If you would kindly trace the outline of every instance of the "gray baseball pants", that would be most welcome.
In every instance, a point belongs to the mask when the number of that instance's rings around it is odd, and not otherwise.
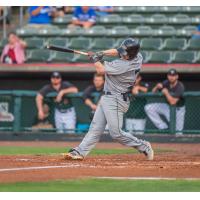
[[[78,147],[75,148],[81,155],[85,157],[95,146],[99,141],[101,136],[105,129],[106,123],[108,126],[109,132],[112,138],[122,144],[128,146],[136,148],[139,152],[142,152],[146,150],[147,146],[147,142],[143,140],[139,139],[135,137],[131,134],[122,130],[123,120],[123,114],[126,113],[129,107],[130,102],[129,101],[124,101],[122,95],[120,94],[118,95],[103,95],[101,98],[98,106],[92,121],[88,132]]]

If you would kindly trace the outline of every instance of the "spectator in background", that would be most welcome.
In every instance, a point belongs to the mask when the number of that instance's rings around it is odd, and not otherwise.
[[[80,7],[76,7],[73,15],[72,22],[69,26],[69,28],[73,28],[75,26],[80,26],[87,29],[88,28],[92,27],[96,22],[96,15],[94,9],[90,8],[92,7],[87,6],[84,6]]]
[[[200,24],[198,27],[198,30],[193,34],[192,39],[200,39]]]
[[[10,32],[8,36],[8,42],[3,49],[1,57],[1,61],[2,63],[15,64],[21,64],[25,62],[25,49],[27,45],[26,42],[25,42],[18,37],[14,32]]]
[[[76,126],[76,115],[75,110],[69,98],[65,97],[66,94],[73,93],[77,93],[78,89],[69,82],[65,81],[62,81],[61,73],[57,72],[53,72],[51,76],[51,83],[46,85],[41,89],[39,91],[36,98],[36,103],[38,110],[38,117],[41,121],[45,118],[45,114],[43,108],[43,101],[45,96],[50,93],[54,92],[58,93],[55,99],[55,115],[54,113],[55,124],[56,128],[59,133],[63,133],[69,129],[70,129],[70,131],[74,130]]]
[[[104,16],[108,15],[108,14],[113,12],[113,7],[111,6],[98,6],[94,7],[95,12],[97,16]]]
[[[90,107],[93,112],[96,110],[98,102],[101,96],[103,91],[104,81],[104,77],[103,75],[95,74],[93,80],[93,84],[89,86],[84,90],[83,94],[83,98],[86,105]],[[98,96],[95,102],[92,101],[92,99],[94,99],[92,96],[93,93],[98,93]]]
[[[63,17],[67,14],[71,13],[73,11],[73,7],[71,6],[55,6],[53,7],[54,11],[54,17]]]
[[[156,127],[161,130],[165,130],[168,129],[168,125],[162,120],[161,115],[165,117],[168,122],[170,122],[170,105],[176,106],[176,127],[177,135],[181,135],[184,126],[185,108],[185,103],[183,95],[184,93],[184,87],[183,83],[178,80],[179,78],[177,71],[174,69],[170,69],[167,74],[167,80],[166,80],[161,83],[159,83],[153,88],[152,92],[156,92],[161,91],[163,94],[166,100],[166,102],[160,103],[154,102],[156,103],[150,103],[145,106],[145,110],[147,115]]]
[[[126,114],[126,118],[125,122],[126,130],[134,134],[139,135],[140,133],[140,135],[144,133],[144,131],[146,123],[146,115],[144,109],[145,104],[146,106],[146,99],[141,97],[139,98],[137,98],[137,93],[138,94],[140,93],[144,93],[148,92],[149,86],[149,84],[142,81],[142,76],[140,75],[138,75],[134,86],[132,89],[132,95],[135,96],[136,96],[136,98],[133,99],[128,111]]]
[[[46,25],[51,24],[52,18],[54,15],[53,8],[49,6],[31,6],[29,9],[29,14],[30,16],[29,21],[29,25],[37,27],[40,27],[42,25]]]

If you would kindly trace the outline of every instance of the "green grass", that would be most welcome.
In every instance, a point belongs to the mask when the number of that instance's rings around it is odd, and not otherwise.
[[[57,147],[33,147],[11,146],[1,146],[0,149],[0,155],[40,155],[45,154],[49,155],[54,154],[59,154],[65,152],[66,152],[70,149],[69,148]],[[94,149],[91,153],[91,155],[101,155],[118,154],[130,154],[137,153],[137,151],[133,149]],[[168,152],[172,152],[175,150],[169,149],[155,149],[155,152],[160,153]]]
[[[3,192],[19,192],[17,191],[24,192],[200,192],[200,181],[192,180],[123,180],[101,179],[84,179],[80,180],[57,181],[43,182],[14,183],[4,184],[0,184],[0,191]]]

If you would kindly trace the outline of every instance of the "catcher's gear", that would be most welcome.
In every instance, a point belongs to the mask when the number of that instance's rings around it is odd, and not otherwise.
[[[129,39],[124,40],[119,48],[117,48],[117,50],[119,54],[120,57],[127,56],[128,56],[128,60],[130,60],[134,59],[137,55],[140,49],[140,46],[139,41],[132,38],[127,38]]]

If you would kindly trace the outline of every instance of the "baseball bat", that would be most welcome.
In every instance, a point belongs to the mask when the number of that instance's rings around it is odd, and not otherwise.
[[[47,45],[46,48],[52,50],[63,52],[72,53],[80,54],[83,55],[88,56],[88,53],[76,50],[74,50],[72,49],[59,46],[49,45]]]

